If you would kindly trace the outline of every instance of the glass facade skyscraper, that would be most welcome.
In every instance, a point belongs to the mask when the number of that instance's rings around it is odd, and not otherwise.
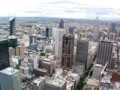
[[[8,43],[9,45],[8,40],[1,40],[0,43],[0,70],[1,70],[5,68],[10,66],[9,61],[9,50]]]
[[[11,18],[13,19],[10,19],[10,36],[13,35],[17,34],[16,33],[15,26],[15,18]]]

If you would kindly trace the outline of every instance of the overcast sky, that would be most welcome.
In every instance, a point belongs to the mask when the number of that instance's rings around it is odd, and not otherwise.
[[[97,12],[100,18],[109,18],[120,19],[120,0],[0,0],[0,16],[34,16],[49,17],[53,17],[70,18],[94,18],[97,16]]]

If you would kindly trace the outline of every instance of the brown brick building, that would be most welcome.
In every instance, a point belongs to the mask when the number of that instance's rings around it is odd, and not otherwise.
[[[67,68],[71,68],[73,64],[73,57],[74,43],[74,36],[70,34],[67,34],[63,36],[63,40],[62,53],[62,59],[61,66]]]

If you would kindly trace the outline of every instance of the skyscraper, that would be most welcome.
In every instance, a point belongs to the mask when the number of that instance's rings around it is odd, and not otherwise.
[[[29,36],[29,41],[30,45],[33,44],[35,44],[37,40],[37,38],[35,34],[33,34]]]
[[[69,33],[72,34],[73,34],[76,27],[74,26],[70,27],[69,28]]]
[[[15,18],[11,18],[10,21],[10,36],[13,35],[17,34],[16,33],[15,26]]]
[[[110,22],[108,26],[108,38],[110,38],[110,33],[115,33],[115,36],[117,36],[116,23],[112,22]]]
[[[98,40],[99,42],[99,31],[100,25],[98,17],[96,17],[96,19],[94,23],[93,36],[93,41],[97,42]]]
[[[1,72],[0,70],[0,89],[3,90],[21,90],[21,84],[20,71],[16,69],[9,67],[5,69],[4,68]]]
[[[9,42],[9,47],[11,47],[16,48],[18,44],[17,42],[17,38],[14,36],[9,36],[8,40]]]
[[[46,31],[46,37],[52,37],[52,28],[48,28],[47,26]]]
[[[59,24],[59,28],[64,28],[64,21],[63,18]]]
[[[79,40],[77,41],[77,45],[76,58],[76,63],[80,63],[84,65],[85,65],[85,69],[87,66],[87,61],[88,53],[88,49],[89,41],[87,40]]]
[[[71,68],[73,64],[73,58],[74,44],[74,36],[72,35],[67,34],[63,36],[63,40],[62,53],[62,59],[61,66],[65,67],[66,68]]]
[[[112,22],[110,22],[108,26],[108,30],[109,32],[116,33],[116,23]]]
[[[63,43],[62,45],[63,41],[63,36],[66,32],[65,33],[65,29],[56,29],[55,34],[56,32],[55,37],[55,41],[56,39],[55,44],[55,57],[56,55],[58,59],[61,59],[62,55],[62,47]]]
[[[112,55],[113,43],[109,41],[100,41],[99,44],[97,52],[97,64],[100,64],[104,66],[107,62],[108,60],[110,63]]]
[[[5,69],[5,68],[10,66],[9,59],[9,50],[8,43],[9,45],[8,40],[0,40],[0,70]]]

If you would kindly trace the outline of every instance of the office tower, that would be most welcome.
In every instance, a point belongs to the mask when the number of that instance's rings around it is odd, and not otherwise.
[[[16,69],[9,67],[7,68],[6,68],[0,71],[0,86],[1,90],[21,90],[21,84],[20,71]]]
[[[59,24],[59,28],[64,28],[64,21],[63,18]]]
[[[62,53],[62,57],[61,66],[67,68],[71,68],[73,64],[73,57],[74,43],[74,36],[72,35],[67,34],[63,36],[63,40]]]
[[[16,48],[18,43],[17,42],[17,38],[14,36],[10,36],[8,37],[9,47],[11,47]]]
[[[119,49],[118,42],[113,42],[113,46],[112,51],[111,61],[109,61],[109,69],[117,69],[115,68],[119,67]]]
[[[115,55],[112,55],[110,64],[109,68],[111,69],[115,69],[117,65],[118,66],[119,66],[117,62],[118,60],[116,53]]]
[[[4,69],[5,68],[10,66],[9,61],[9,53],[8,40],[0,40],[0,70]]]
[[[44,90],[67,90],[66,87],[66,81],[56,78],[51,79],[53,78],[50,79],[46,81],[48,82],[45,83],[45,87]]]
[[[97,63],[102,65],[102,66],[106,65],[107,61],[111,62],[112,51],[113,47],[113,43],[109,41],[107,41],[103,40],[105,41],[100,41],[98,46],[97,55]],[[108,66],[109,68],[109,63]]]
[[[108,32],[116,33],[116,23],[112,22],[110,22],[108,26]]]
[[[15,26],[15,18],[11,18],[10,21],[10,36],[13,35],[17,34],[16,33]]]
[[[117,33],[117,37],[120,37],[120,30],[118,30]]]
[[[76,27],[74,26],[70,27],[69,28],[69,33],[72,34],[73,34]]]
[[[24,56],[24,47],[23,46],[20,46],[16,47],[16,56]]]
[[[98,17],[96,17],[96,19],[94,23],[93,36],[93,41],[95,41],[95,42],[99,41],[99,33],[100,25]]]
[[[59,30],[57,28],[53,28],[52,31],[52,36],[55,40],[56,36],[56,32]]]
[[[30,45],[33,44],[35,44],[37,40],[37,38],[35,34],[33,34],[29,36],[29,41]]]
[[[52,28],[48,28],[47,26],[46,31],[46,37],[52,37]]]
[[[110,37],[110,33],[115,33],[115,37],[117,35],[116,24],[117,23],[112,22],[110,24],[109,22],[108,29],[108,39]]]
[[[59,59],[61,59],[62,55],[62,47],[63,43],[62,45],[63,41],[63,35],[65,34],[65,30],[63,29],[58,29],[54,32],[56,32],[55,37],[55,56]]]
[[[88,53],[88,49],[89,41],[87,40],[79,40],[77,41],[77,45],[76,58],[76,63],[79,63],[85,65],[85,70],[87,67],[87,63]]]

